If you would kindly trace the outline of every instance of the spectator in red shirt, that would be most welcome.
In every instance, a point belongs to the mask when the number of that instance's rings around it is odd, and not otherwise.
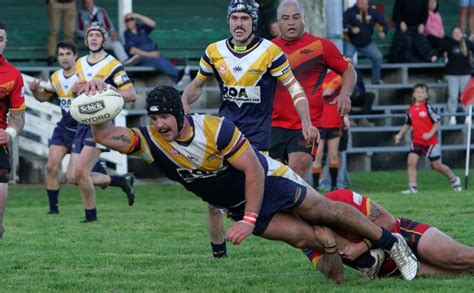
[[[3,221],[3,217],[8,195],[8,176],[10,169],[10,161],[8,149],[8,143],[12,140],[20,133],[23,128],[25,119],[24,120],[25,101],[23,95],[23,80],[19,71],[4,58],[3,53],[7,43],[7,36],[6,25],[4,21],[0,20],[0,145],[2,146],[0,149],[0,239],[4,234]]]
[[[413,130],[412,139],[408,156],[407,165],[407,169],[409,182],[409,186],[407,190],[402,191],[403,194],[407,194],[418,193],[416,178],[417,174],[416,168],[418,160],[420,156],[427,156],[431,162],[433,168],[447,177],[451,184],[453,191],[457,192],[461,190],[461,183],[460,178],[455,175],[450,168],[441,162],[441,150],[437,135],[437,131],[440,125],[440,118],[436,111],[428,102],[428,88],[426,84],[421,83],[414,86],[413,91],[413,96],[414,102],[407,111],[405,123],[400,131],[395,137],[395,143],[399,144],[401,139],[408,131],[412,126]]]
[[[356,82],[356,74],[354,70],[331,41],[310,34],[305,32],[304,11],[300,3],[294,0],[286,0],[281,2],[277,10],[277,15],[281,36],[272,40],[276,44],[285,52],[296,78],[304,89],[309,103],[311,119],[314,126],[320,128],[323,109],[322,84],[328,68],[342,76],[342,88],[335,100],[337,105],[338,115],[345,115],[349,113],[351,106],[350,98]],[[282,85],[277,84],[273,105],[270,156],[287,164],[301,177],[306,178],[307,174],[312,162],[312,146],[306,144],[301,132],[302,128],[298,114],[292,105],[292,99],[287,90]]]

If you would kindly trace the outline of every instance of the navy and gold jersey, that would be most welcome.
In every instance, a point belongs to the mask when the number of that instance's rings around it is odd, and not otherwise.
[[[208,46],[200,61],[200,68],[197,77],[205,81],[214,75],[218,81],[221,92],[222,105],[219,110],[219,115],[230,119],[245,135],[256,148],[268,151],[270,142],[271,119],[273,99],[277,80],[282,80],[288,77],[291,71],[286,56],[278,46],[263,38],[259,38],[247,51],[235,51],[229,43],[229,40],[223,40],[212,44]]]
[[[120,62],[110,55],[106,55],[106,57],[100,61],[96,63],[92,64],[87,61],[88,54],[78,59],[76,63],[76,72],[79,77],[80,81],[103,80],[104,82],[113,86],[120,90],[124,90],[132,87],[131,81],[126,73],[124,68]]]
[[[110,55],[106,55],[102,60],[93,64],[89,63],[87,60],[88,55],[79,58],[76,62],[76,72],[78,76],[80,81],[102,80],[106,83],[115,87],[119,90],[125,90],[134,86],[126,73],[124,68],[120,62],[116,59]],[[90,128],[90,126],[82,124],[78,124],[80,129]]]
[[[63,68],[56,71],[52,74],[45,87],[44,90],[47,93],[53,94],[57,94],[61,108],[62,116],[61,120],[56,124],[59,126],[63,126],[71,130],[75,130],[77,126],[77,122],[73,119],[69,112],[69,110],[71,103],[74,98],[74,94],[72,92],[73,87],[76,82],[79,81],[78,76],[74,74],[70,76],[65,76]]]
[[[190,191],[194,193],[205,201],[215,206],[223,208],[231,208],[241,205],[245,200],[245,178],[244,173],[232,167],[229,163],[239,158],[250,146],[249,142],[232,122],[227,119],[206,115],[191,114],[185,117],[190,122],[193,132],[192,137],[187,141],[175,141],[169,142],[164,139],[153,126],[141,127],[130,131],[133,137],[129,150],[129,154],[137,155],[160,168],[168,178],[181,183]],[[304,181],[300,178],[286,166],[256,151],[257,156],[267,175],[266,188],[269,177],[285,178],[296,182],[300,185],[304,185]],[[272,191],[270,183],[267,190]]]

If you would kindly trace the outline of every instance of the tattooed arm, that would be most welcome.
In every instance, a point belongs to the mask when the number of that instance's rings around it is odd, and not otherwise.
[[[370,220],[379,226],[384,228],[388,230],[389,232],[394,226],[396,221],[394,217],[386,210],[382,207],[373,201],[371,199],[370,210],[369,215],[368,216]]]
[[[110,121],[105,123],[96,125],[91,125],[95,140],[99,143],[119,152],[125,154],[129,151],[134,133],[131,129],[124,127],[114,126]]]
[[[7,129],[0,129],[0,145],[2,145],[6,144],[18,134],[21,132],[24,126],[25,122],[25,111],[23,110],[11,110],[9,114],[9,121]]]
[[[22,131],[25,123],[25,111],[23,110],[10,110],[9,117],[9,121],[8,126],[14,128],[18,134],[19,133]]]

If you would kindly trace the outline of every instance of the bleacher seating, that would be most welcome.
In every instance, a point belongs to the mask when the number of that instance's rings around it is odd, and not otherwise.
[[[376,6],[379,13],[383,11],[385,17],[388,23],[390,28],[385,40],[380,40],[374,32],[374,39],[379,45],[380,49],[386,60],[389,54],[390,50],[391,41],[392,41],[395,29],[393,23],[391,19],[393,8],[394,0],[374,0],[369,3]],[[457,0],[438,0],[440,7],[440,12],[442,16],[445,31],[448,35],[452,28],[458,24],[458,5]]]
[[[142,0],[133,2],[134,11],[148,16],[157,21],[157,29],[152,32],[152,38],[158,43],[160,51],[167,57],[188,60],[198,60],[207,45],[228,35],[227,25],[225,17],[227,2],[207,0],[197,2],[193,0],[182,0],[178,3],[164,0]],[[8,30],[9,45],[4,55],[16,65],[45,65],[47,54],[48,16],[46,1],[12,0],[2,0],[1,15],[9,24]],[[118,29],[118,22],[123,20],[118,18],[118,6],[116,0],[102,0],[95,3],[99,6],[104,7],[108,12],[116,28]],[[78,8],[82,10],[82,4],[78,0]],[[86,52],[82,51],[80,55]]]

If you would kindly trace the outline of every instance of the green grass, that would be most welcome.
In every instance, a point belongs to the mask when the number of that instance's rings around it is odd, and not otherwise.
[[[436,278],[422,278],[407,282],[397,279],[367,281],[351,270],[347,268],[345,284],[335,285],[324,280],[319,273],[313,270],[302,253],[282,243],[251,237],[238,246],[227,246],[231,257],[226,260],[206,260],[210,250],[205,221],[206,205],[177,185],[163,183],[137,186],[137,201],[133,207],[128,207],[124,195],[116,189],[98,190],[97,206],[99,219],[98,223],[82,224],[83,212],[77,187],[65,187],[60,191],[61,214],[56,216],[46,215],[47,207],[46,196],[43,186],[20,185],[10,187],[10,195],[5,218],[6,233],[0,243],[0,288],[2,292],[20,291],[39,292],[62,291],[140,291],[181,292],[185,291],[230,292],[299,292],[322,291],[356,292],[365,291],[412,292],[416,291],[469,292],[474,291],[474,279],[470,275]],[[394,214],[433,224],[465,244],[474,246],[474,237],[472,227],[474,220],[473,192],[452,193],[446,180],[432,171],[419,173],[419,194],[412,196],[400,196],[399,191],[406,186],[405,172],[352,174],[351,178],[356,190],[373,198]]]

